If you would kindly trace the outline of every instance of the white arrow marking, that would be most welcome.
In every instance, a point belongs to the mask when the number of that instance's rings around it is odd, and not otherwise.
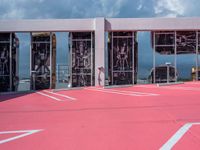
[[[15,140],[29,135],[42,131],[42,129],[38,129],[40,130],[24,130],[10,131],[0,131],[0,135],[3,134],[7,134],[20,133],[24,133],[13,137],[2,140],[0,140],[0,144],[1,144]]]

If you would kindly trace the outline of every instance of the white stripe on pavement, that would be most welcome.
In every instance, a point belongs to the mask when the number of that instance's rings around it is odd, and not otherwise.
[[[113,91],[100,89],[86,88],[84,89],[89,90],[102,92],[114,94],[124,95],[129,96],[148,96],[150,95],[145,95],[130,93],[126,93]]]
[[[105,90],[111,91],[124,93],[137,94],[143,96],[143,95],[146,96],[158,96],[159,94],[152,93],[138,92],[132,91],[120,90],[108,89],[94,88],[96,87],[92,88],[92,89]]]
[[[72,100],[76,100],[76,98],[65,95],[57,93],[52,92],[45,90],[44,91],[44,92],[52,94],[66,98]]]
[[[45,94],[41,92],[36,92],[36,93],[44,96],[52,99],[58,101],[64,101],[60,99],[49,95]]]
[[[161,150],[171,150],[173,147],[184,135],[192,126],[193,125],[200,125],[200,123],[198,122],[196,123],[188,123],[183,126],[169,139],[160,149]]]
[[[24,130],[10,131],[4,131],[0,132],[0,134],[7,134],[20,133],[24,133],[20,135],[19,135],[9,138],[2,140],[0,140],[0,144],[1,144],[15,140],[29,135],[42,131],[42,129],[38,130]]]

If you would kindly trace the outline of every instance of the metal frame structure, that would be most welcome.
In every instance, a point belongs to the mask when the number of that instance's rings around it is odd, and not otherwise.
[[[79,19],[49,19],[27,20],[0,20],[0,33],[8,33],[23,32],[95,32],[95,67],[94,71],[95,77],[95,85],[98,85],[98,68],[101,67],[105,68],[105,50],[104,52],[105,46],[105,32],[124,31],[175,31],[175,33],[178,31],[195,31],[199,33],[200,29],[200,18],[195,18],[101,18]],[[104,74],[101,79],[104,81]],[[103,81],[101,86],[105,86]],[[199,49],[199,45],[195,48]],[[197,67],[198,63],[197,61],[196,65]],[[199,55],[199,50],[198,52]],[[155,61],[154,64],[155,66]]]
[[[4,40],[0,41],[0,44],[9,44],[9,52],[8,50],[9,54],[8,52],[9,60],[9,66],[6,67],[9,67],[9,74],[5,75],[1,74],[3,75],[0,75],[2,77],[9,77],[9,89],[11,92],[12,86],[12,62],[11,64],[12,58],[12,51],[11,53],[12,47],[12,33],[8,33],[9,35],[9,40],[7,41]],[[4,69],[4,67],[2,68]],[[4,70],[2,71],[4,72]]]
[[[177,54],[176,50],[177,52],[176,41],[176,31],[171,31],[163,32],[159,33],[161,32],[155,32],[157,31],[153,32],[153,82],[155,85],[156,81],[156,48],[159,47],[173,47],[174,49],[174,60],[175,76],[175,82],[177,82]],[[174,35],[174,41],[172,45],[157,45],[156,43],[156,39],[157,41],[156,35],[161,35],[164,34],[169,34]],[[169,68],[167,65],[167,69]],[[168,82],[168,77],[167,80]]]
[[[134,62],[134,37],[135,39],[134,34],[136,32],[132,31],[129,31],[125,32],[109,32],[111,40],[111,45],[109,47],[111,48],[106,52],[110,53],[110,58],[107,59],[112,59],[108,62],[110,62],[111,66],[109,69],[110,74],[111,78],[111,85],[117,85],[114,82],[114,74],[117,73],[132,73],[132,80],[131,84],[134,84],[134,72],[135,70],[134,65],[135,67]],[[132,70],[123,69],[119,69],[119,67],[116,71],[114,65],[114,58],[113,60],[115,54],[114,53],[114,48],[117,49],[115,48],[113,42],[114,44],[114,40],[115,38],[115,42],[117,39],[117,43],[116,42],[115,46],[118,45],[117,46],[119,49],[120,52],[120,47],[122,46],[118,44],[120,43],[118,43],[120,39],[124,42],[125,40],[126,42],[126,49],[131,48],[131,51],[129,53],[133,54],[132,55],[130,58],[130,59],[132,63],[131,65],[132,69]],[[114,35],[113,33],[117,34],[118,33],[131,33],[131,35]],[[127,47],[129,46],[128,43],[129,45],[129,40],[131,40],[132,47]],[[115,65],[117,65],[116,63]],[[119,76],[118,78],[120,78]]]
[[[175,64],[174,63],[175,71],[175,81],[176,83],[178,78],[177,75],[177,43],[176,36],[177,38],[177,33],[178,32],[174,31],[175,33],[175,37],[174,50],[175,50],[174,53],[175,57],[174,55],[174,62]]]
[[[7,49],[2,50],[5,52],[0,53],[0,60],[1,66],[0,71],[1,69],[0,78],[1,76],[3,78],[1,79],[3,82],[7,82],[7,87],[2,87],[4,86],[0,85],[4,92],[5,91],[15,91],[17,90],[16,87],[18,83],[18,63],[19,58],[18,43],[19,42],[17,37],[16,37],[15,33],[11,32],[8,32],[3,34],[0,41],[0,45],[4,43],[4,46],[2,45],[1,48],[4,47],[4,48],[7,47]],[[7,66],[8,72],[8,73],[4,75],[5,67]],[[8,40],[4,40],[3,38],[6,34],[7,36]],[[3,77],[7,77],[8,79],[8,81],[6,81]],[[6,57],[5,55],[7,55],[7,59]],[[8,62],[5,62],[6,60]],[[3,64],[5,63],[7,64]],[[3,65],[7,65],[5,66]],[[4,62],[3,61],[4,59]]]
[[[178,56],[177,49],[177,32],[180,32],[175,30],[173,31],[168,31],[165,33],[164,32],[160,33],[153,32],[153,65],[154,73],[153,71],[154,77],[154,84],[155,82],[156,62],[156,37],[155,39],[156,34],[171,34],[174,33],[174,44],[172,45],[157,45],[160,46],[173,46],[174,48],[174,59],[175,75],[175,82],[177,82],[177,54]],[[195,64],[196,72],[195,77],[196,75],[195,79],[198,80],[199,80],[199,75],[197,74],[199,74],[198,70],[199,66],[199,49],[198,51],[199,47],[199,39],[200,35],[198,30],[194,30],[193,32],[195,32],[195,39],[196,37],[195,46],[195,56],[196,54]],[[182,30],[185,32],[188,32],[186,31]]]
[[[50,70],[49,68],[50,73],[49,71],[49,76],[46,76],[50,78],[49,88],[53,87],[52,86],[52,32],[44,32],[46,33],[50,34],[49,35],[50,40],[48,41],[33,41],[33,35],[34,37],[33,33],[37,34],[42,34],[42,32],[32,32],[31,35],[31,41],[30,56],[30,75],[32,83],[31,88],[31,89],[35,90],[36,88],[36,84],[35,86],[36,80],[35,80],[36,78],[35,73],[36,73],[34,68],[33,70],[33,58],[32,54],[33,48],[33,44],[45,44],[49,44],[49,60],[50,58],[49,64]],[[39,36],[41,35],[37,35]],[[44,45],[46,46],[48,45]]]
[[[52,86],[52,32],[50,32],[50,89]]]
[[[9,71],[10,75],[9,73],[10,79],[9,83],[10,81],[10,91],[12,91],[12,81],[13,83],[12,74],[12,33],[10,33],[10,41],[9,54],[9,60],[10,58],[9,63],[10,67],[9,65],[10,73]]]
[[[199,64],[200,66],[199,61],[199,56],[200,52],[199,54],[200,48],[200,43],[199,42],[200,38],[199,40],[200,36],[200,32],[198,31],[196,31],[196,44],[197,42],[196,47],[196,79],[197,81],[200,80],[199,77]]]
[[[93,36],[93,32],[76,32],[76,34],[83,33],[83,34],[85,33],[89,33],[88,36],[90,33],[90,39],[86,38],[80,39],[79,38],[77,39],[73,37],[73,33],[72,31],[69,35],[69,42],[70,50],[69,48],[71,58],[70,59],[70,69],[71,67],[70,72],[70,84],[72,87],[76,87],[73,84],[73,77],[78,75],[82,75],[84,77],[89,75],[90,77],[90,85],[86,85],[88,86],[92,86],[93,84],[94,69],[93,66],[94,66],[93,61],[94,55],[93,51],[94,51],[93,45],[94,43]],[[90,42],[90,49],[86,49],[89,50],[90,50],[90,73],[86,73],[84,72],[86,68],[76,68],[79,69],[82,71],[79,73],[74,73],[73,71],[73,67],[72,62],[77,60],[73,57],[75,56],[76,58],[76,53],[73,52],[74,42],[86,42],[86,43],[82,43],[84,44],[88,44],[87,43],[88,42]],[[74,58],[76,60],[73,60]],[[76,44],[78,43],[74,43]],[[85,57],[84,55],[83,57]],[[76,49],[75,50],[76,52]]]

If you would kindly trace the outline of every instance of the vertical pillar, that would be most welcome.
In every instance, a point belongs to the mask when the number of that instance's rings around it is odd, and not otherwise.
[[[199,34],[200,34],[197,30],[197,70],[198,68],[197,73],[197,80],[199,80],[199,53],[200,55],[199,50]]]
[[[175,41],[174,46],[174,51],[175,55],[174,59],[175,71],[175,82],[177,82],[177,46],[176,42],[178,41],[176,41],[177,33],[175,30],[174,37],[174,43]]]
[[[53,58],[52,51],[52,32],[50,32],[49,36],[50,34],[50,87],[49,87],[51,90],[52,86],[52,68],[53,70],[52,63],[52,56]]]
[[[19,62],[20,58],[19,53],[19,39],[17,38],[17,34],[14,33],[16,37],[15,36],[16,40],[15,38],[16,53],[15,60],[16,58],[16,65],[15,63],[16,69],[16,75],[19,79]],[[17,91],[18,88],[19,87],[15,88]]]
[[[155,74],[156,76],[156,65],[155,58],[156,60],[155,53],[156,53],[155,50],[156,52],[155,47],[156,49],[155,44],[155,39],[156,41],[155,35],[155,31],[153,34],[153,78],[154,82],[152,83],[156,83],[155,79],[156,80]]]
[[[9,61],[10,59],[9,66],[9,80],[10,84],[9,82],[10,91],[12,91],[12,77],[13,79],[12,74],[12,33],[10,33],[10,38],[9,51]]]
[[[95,73],[95,86],[98,86],[99,84],[99,69],[97,68],[103,67],[105,70],[105,60],[104,62],[105,58],[104,52],[105,44],[105,19],[103,18],[96,18],[94,23],[95,31],[95,71],[94,69]],[[105,78],[105,74],[103,73],[101,73],[100,78],[101,81],[100,82],[101,84],[99,85],[104,86]]]
[[[111,43],[112,41],[111,50],[111,76],[112,80],[111,78],[112,84],[111,82],[112,86],[114,82],[113,81],[113,33],[112,31],[112,36],[111,41],[112,39]]]
[[[133,70],[132,81],[133,86],[134,85],[135,79],[135,68],[136,70],[135,65],[135,45],[134,47],[135,43],[135,39],[134,41],[135,37],[135,35],[133,31],[132,33],[132,62],[133,68],[132,66]]]
[[[69,37],[68,35],[69,39],[69,46],[70,44],[69,51],[69,62],[68,60],[69,64],[69,73],[70,79],[68,87],[72,87],[72,33],[69,33]]]
[[[92,33],[93,35],[93,33],[92,32],[90,33],[91,37],[91,48],[90,46],[91,50],[91,86],[93,86],[93,74],[94,72],[93,67],[94,69],[93,64],[93,57],[94,59],[93,53],[93,49],[94,51],[93,46],[93,40],[94,42],[93,37]]]
[[[198,81],[198,31],[196,31],[196,81]]]
[[[32,41],[33,43],[32,38],[32,32],[30,32],[30,88],[31,90],[35,90],[35,76],[33,76],[33,72],[32,63],[32,49],[33,45]]]

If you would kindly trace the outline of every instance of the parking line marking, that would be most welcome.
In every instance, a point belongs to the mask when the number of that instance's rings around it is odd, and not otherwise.
[[[160,149],[161,150],[171,150],[172,148],[183,136],[193,125],[200,125],[200,123],[198,122],[196,123],[187,123],[183,126],[169,139]]]
[[[57,93],[52,92],[45,90],[44,91],[44,92],[56,95],[66,98],[72,100],[76,100],[76,98],[65,95]]]
[[[0,134],[6,134],[19,133],[23,133],[24,134],[19,135],[9,138],[2,140],[0,140],[0,144],[1,144],[15,140],[29,135],[42,131],[44,129],[40,129],[38,130],[24,130],[10,131],[1,131]]]
[[[95,89],[89,88],[85,88],[86,90],[90,90],[103,92],[107,93],[116,94],[130,96],[150,96],[148,95],[144,95],[131,93],[127,93],[112,91],[107,90]]]
[[[50,98],[57,101],[64,101],[60,99],[49,95],[47,94],[45,94],[41,92],[36,92],[36,93]]]
[[[140,88],[156,88],[165,89],[176,90],[180,90],[193,91],[200,91],[200,88],[190,87],[171,87],[169,86],[165,87],[167,86],[163,87],[156,87],[150,86],[152,87],[146,86],[137,86],[138,88],[142,87]]]
[[[141,92],[129,91],[120,90],[108,89],[109,90],[105,89],[95,88],[93,89],[104,90],[111,91],[124,93],[137,94],[141,95],[141,96],[145,95],[143,96],[151,96],[149,95],[153,96],[157,96],[160,94],[150,93]]]

